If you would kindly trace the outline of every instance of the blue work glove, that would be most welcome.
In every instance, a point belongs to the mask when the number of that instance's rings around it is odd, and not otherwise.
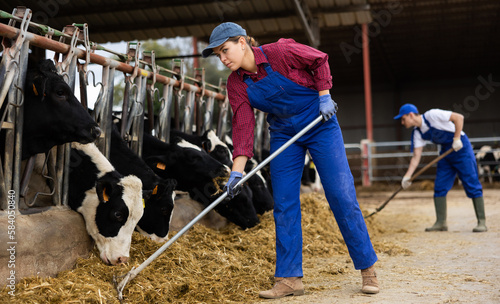
[[[241,189],[241,186],[236,187],[236,189],[234,189],[235,185],[242,179],[242,173],[236,171],[232,171],[231,173],[228,181],[222,190],[227,192],[228,197],[233,198],[240,193]]]
[[[326,121],[332,117],[337,112],[338,108],[337,104],[332,99],[330,94],[327,94],[319,96],[320,100],[319,108],[324,121]]]

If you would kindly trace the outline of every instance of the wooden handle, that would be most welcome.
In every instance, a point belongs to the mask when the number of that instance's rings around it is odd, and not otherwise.
[[[411,177],[410,181],[412,181],[428,169],[433,165],[454,151],[454,150],[455,149],[451,148],[442,154],[438,157],[433,160],[428,164],[421,169]]]

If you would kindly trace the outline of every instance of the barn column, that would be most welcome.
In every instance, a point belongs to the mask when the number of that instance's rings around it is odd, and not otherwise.
[[[362,26],[362,35],[363,57],[364,84],[365,96],[365,113],[367,142],[373,142],[373,133],[372,110],[371,80],[370,73],[369,43],[368,32],[368,26],[366,22]],[[369,166],[368,151],[364,151],[367,152],[363,154],[363,173],[362,182],[363,186],[369,186],[371,183],[369,176]]]

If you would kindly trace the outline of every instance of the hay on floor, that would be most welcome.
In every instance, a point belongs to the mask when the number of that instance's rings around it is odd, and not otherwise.
[[[257,300],[257,293],[272,286],[275,260],[275,236],[272,212],[268,212],[260,217],[261,223],[255,227],[244,231],[233,225],[218,231],[197,224],[126,285],[123,294],[125,303],[250,303]],[[112,277],[125,275],[134,266],[138,266],[162,246],[134,232],[129,262],[125,265],[112,267],[104,264],[100,259],[97,249],[94,249],[88,259],[79,259],[73,270],[61,272],[56,278],[25,278],[16,285],[15,297],[8,296],[6,287],[0,291],[0,299],[5,299],[10,303],[119,303]],[[345,244],[332,214],[323,195],[315,193],[301,195],[302,205],[303,245],[304,259],[322,257],[329,258],[338,256],[339,261],[344,262],[348,257]],[[393,254],[407,253],[388,244],[375,245],[375,249]],[[377,234],[379,229],[374,219],[368,219],[367,224],[371,234]],[[325,272],[334,275],[342,273],[342,266],[335,266]]]

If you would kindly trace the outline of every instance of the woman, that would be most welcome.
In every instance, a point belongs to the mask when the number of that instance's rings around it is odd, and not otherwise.
[[[276,283],[271,290],[260,292],[259,296],[265,298],[279,298],[290,295],[301,295],[305,292],[302,282],[302,242],[300,196],[300,184],[306,150],[310,152],[321,179],[329,205],[333,212],[356,268],[361,270],[363,281],[362,291],[366,293],[378,293],[379,287],[373,265],[377,258],[371,243],[364,220],[357,201],[352,175],[347,161],[341,132],[335,115],[337,108],[329,93],[332,83],[327,54],[289,39],[281,39],[277,42],[257,47],[253,45],[254,41],[241,26],[230,22],[221,24],[212,31],[209,44],[201,53],[205,58],[214,53],[232,72],[228,79],[227,90],[233,113],[233,167],[226,188],[229,198],[239,193],[234,187],[241,178],[247,160],[253,156],[253,141],[255,121],[253,107],[266,112],[271,134],[271,154],[321,114],[325,121],[315,126],[270,162],[274,204],[274,215],[276,230]]]

